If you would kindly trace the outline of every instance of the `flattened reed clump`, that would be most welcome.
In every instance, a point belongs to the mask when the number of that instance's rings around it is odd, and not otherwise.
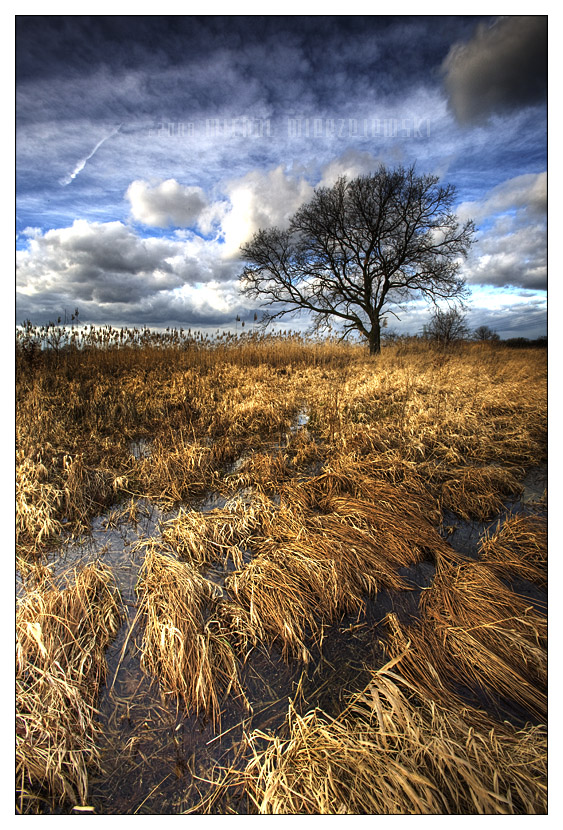
[[[32,553],[36,552],[38,548],[47,541],[57,536],[61,529],[60,516],[60,507],[63,501],[63,492],[48,481],[48,474],[44,465],[40,463],[34,463],[29,459],[21,459],[16,468],[16,545]]]
[[[62,589],[43,583],[18,604],[16,612],[16,783],[19,812],[33,811],[35,800],[46,800],[52,809],[68,800],[73,805],[88,803],[88,769],[99,765],[95,703],[106,669],[104,650],[117,631],[120,623],[120,610],[110,571],[101,564],[93,564],[77,573],[73,585]]]
[[[253,755],[243,771],[232,771],[225,781],[235,787],[245,786],[250,809],[262,814],[369,814],[377,815],[428,814],[546,814],[547,743],[544,729],[535,726],[517,730],[506,724],[493,724],[485,719],[466,721],[464,710],[438,706],[405,680],[390,665],[376,672],[363,692],[351,699],[341,716],[333,719],[317,708],[302,716],[290,705],[284,733],[273,735],[255,730],[247,739]]]
[[[426,491],[412,490],[405,485],[389,482],[369,460],[361,460],[353,456],[339,456],[327,463],[320,475],[309,478],[304,482],[287,484],[281,490],[282,503],[301,506],[306,509],[323,512],[331,512],[330,500],[339,496],[353,497],[373,506],[375,510],[379,509],[387,512],[387,519],[392,512],[403,521],[416,525],[438,524],[440,515],[434,500]]]
[[[441,501],[443,506],[466,520],[474,519],[485,520],[497,514],[503,508],[503,497],[521,493],[522,487],[515,475],[516,471],[522,475],[522,470],[511,470],[495,466],[480,467],[472,466],[449,470],[447,479],[443,482],[441,492]]]
[[[229,577],[224,584],[241,605],[247,609],[255,631],[279,641],[284,658],[310,659],[310,653],[305,641],[307,637],[321,645],[324,625],[332,623],[338,614],[363,612],[366,594],[374,598],[381,589],[410,590],[410,586],[398,573],[399,568],[417,563],[428,557],[457,561],[456,555],[442,539],[423,513],[420,504],[410,498],[406,491],[384,482],[358,482],[343,474],[327,473],[302,483],[287,485],[283,490],[281,508],[261,513],[262,539],[259,532],[252,539],[254,559]],[[345,495],[351,489],[356,492],[360,489],[371,494],[371,500]]]
[[[519,576],[542,587],[547,587],[547,526],[544,518],[537,516],[514,515],[508,518],[497,531],[483,539],[480,544],[480,557],[498,575],[508,577]]]
[[[238,661],[216,617],[217,599],[215,586],[188,564],[177,560],[152,545],[147,552],[138,583],[139,613],[144,620],[141,665],[147,673],[157,678],[163,691],[183,702],[186,709],[212,718],[215,725],[220,722],[222,701],[232,692],[245,699],[238,679]]]
[[[65,454],[47,467],[41,460],[34,461],[19,454],[16,472],[16,544],[23,555],[42,553],[48,543],[53,543],[63,528],[63,521],[67,530],[80,531],[89,527],[90,518],[111,502],[127,482],[126,475],[119,477],[109,468],[86,466],[83,453],[77,453],[73,456]]]
[[[420,600],[420,618],[417,624],[402,628],[394,615],[389,615],[388,621],[391,637],[387,644],[390,655],[404,654],[401,665],[404,676],[431,695],[433,686],[437,701],[445,702],[452,695],[462,690],[494,701],[494,695],[513,702],[533,717],[543,721],[547,712],[547,620],[504,585],[485,564],[472,562],[460,565],[451,564],[439,567],[429,590],[425,591]]]
[[[203,446],[197,442],[192,444],[180,440],[172,446],[160,441],[154,440],[150,458],[144,458],[138,463],[137,474],[140,479],[144,494],[166,506],[171,507],[191,497],[211,489],[218,476],[217,469],[221,462],[217,450],[213,447]]]
[[[345,496],[335,496],[325,501],[324,506],[329,513],[330,527],[335,529],[337,523],[350,534],[352,541],[354,534],[361,534],[369,539],[371,546],[378,549],[380,555],[387,559],[396,568],[410,565],[431,557],[435,562],[441,556],[455,556],[417,504],[404,491],[388,492],[396,488],[387,487],[384,499],[379,488],[374,488],[371,501]]]
[[[281,549],[265,554],[259,554],[243,569],[226,579],[225,585],[241,605],[248,610],[251,625],[261,640],[265,638],[279,641],[284,659],[294,658],[309,662],[310,654],[305,642],[307,636],[322,642],[323,622],[333,621],[338,605],[338,581],[334,561],[311,555],[309,548],[300,550],[296,546],[287,550]]]
[[[438,524],[440,515],[432,498],[421,493],[413,494],[405,488],[362,473],[363,466],[354,465],[349,472],[330,470],[303,483],[288,485],[281,492],[282,504],[296,506],[307,513],[307,524],[312,530],[319,529],[329,538],[339,541],[351,548],[358,542],[365,551],[363,566],[368,574],[371,564],[381,563],[382,569],[388,572],[431,558],[436,562],[440,558],[450,561],[460,561],[454,551],[440,536],[433,524]],[[388,587],[400,587],[389,583]]]
[[[244,550],[252,547],[260,541],[264,532],[263,527],[273,513],[280,513],[270,500],[256,493],[249,505],[236,498],[227,503],[226,507],[205,513],[195,510],[180,510],[178,516],[164,523],[162,529],[162,542],[181,558],[187,561],[196,568],[206,564],[219,563],[225,566],[230,561],[238,568],[242,567]]]
[[[233,490],[250,486],[257,487],[266,492],[271,492],[292,476],[287,454],[279,451],[273,453],[254,452],[249,458],[244,461],[239,469],[226,477],[226,485]]]

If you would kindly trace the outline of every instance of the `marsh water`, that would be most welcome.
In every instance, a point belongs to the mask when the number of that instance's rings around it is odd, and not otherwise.
[[[393,610],[404,624],[416,620],[420,593],[431,585],[436,567],[429,561],[399,570],[412,590],[380,592],[376,599],[366,599],[363,615],[348,615],[326,629],[322,645],[307,666],[286,664],[274,646],[269,652],[254,650],[241,670],[241,680],[251,707],[250,713],[237,699],[226,703],[219,726],[188,714],[160,692],[158,684],[142,671],[140,659],[142,625],[137,616],[136,586],[144,555],[143,541],[159,535],[159,525],[176,514],[165,514],[145,500],[137,500],[94,519],[89,537],[70,541],[61,550],[50,555],[47,565],[58,583],[72,578],[73,571],[99,559],[111,569],[122,599],[123,624],[107,652],[108,673],[98,701],[102,773],[90,776],[90,804],[98,814],[176,814],[195,809],[202,798],[215,791],[210,781],[218,779],[217,765],[224,767],[237,763],[237,749],[246,732],[279,728],[285,720],[290,698],[302,712],[317,705],[333,716],[342,708],[345,692],[359,690],[369,678],[365,666],[383,664],[384,616]],[[454,549],[466,557],[477,558],[479,538],[494,531],[510,514],[543,511],[548,472],[544,466],[531,469],[523,482],[524,490],[519,500],[507,501],[504,509],[492,522],[465,521],[447,512],[440,530]],[[225,505],[225,498],[212,492],[205,498],[188,506],[203,513]],[[545,594],[523,580],[512,588],[545,607]],[[213,805],[216,812],[227,813],[238,810],[237,796],[234,792]],[[213,564],[203,574],[224,591],[225,570]],[[147,442],[135,448],[139,455],[151,452]],[[17,594],[25,594],[25,582],[18,576]],[[306,423],[306,413],[300,413],[298,427]]]

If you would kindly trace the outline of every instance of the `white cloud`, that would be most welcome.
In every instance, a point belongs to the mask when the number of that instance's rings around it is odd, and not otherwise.
[[[373,156],[371,153],[350,148],[343,154],[339,157],[332,160],[324,166],[320,183],[321,187],[332,187],[340,177],[344,176],[348,179],[352,179],[361,175],[366,175],[375,172],[379,167],[381,160]]]
[[[38,227],[32,227],[28,226],[21,231],[21,235],[25,237],[32,238],[36,238],[42,235],[42,230]]]
[[[538,174],[527,174],[512,178],[491,189],[481,200],[461,204],[456,212],[462,221],[471,218],[484,226],[463,268],[463,274],[468,283],[495,286],[518,286],[535,290],[545,289],[547,281],[547,245],[546,234],[547,174],[543,172]]]
[[[234,301],[221,299],[220,285],[225,285],[226,296],[235,296],[238,264],[220,261],[220,243],[206,241],[193,234],[184,239],[142,238],[120,222],[99,223],[76,220],[72,226],[31,235],[24,250],[17,252],[17,288],[20,300],[20,313],[33,319],[56,317],[66,308],[78,306],[84,319],[114,322],[117,318],[141,323],[167,319],[166,315],[182,314],[181,321],[188,323],[195,317],[200,323],[208,315],[212,324],[222,319]],[[201,291],[202,302],[195,298]]]
[[[462,203],[457,210],[458,216],[464,221],[469,218],[473,218],[477,223],[490,216],[512,211],[526,211],[526,219],[545,218],[547,206],[547,172],[536,174],[526,174],[518,176],[501,183],[486,193],[481,200]]]
[[[193,226],[207,207],[207,200],[201,187],[180,185],[175,179],[168,179],[157,184],[152,185],[145,181],[135,180],[129,186],[125,195],[131,205],[131,212],[134,219],[148,226],[161,228],[174,227],[184,228]]]
[[[232,207],[226,214],[222,223],[222,231],[224,235],[224,258],[238,257],[240,245],[249,240],[258,229],[276,226],[287,227],[290,218],[301,205],[313,197],[313,187],[303,178],[289,177],[281,165],[268,171],[253,170],[241,178],[230,182],[226,188]]]

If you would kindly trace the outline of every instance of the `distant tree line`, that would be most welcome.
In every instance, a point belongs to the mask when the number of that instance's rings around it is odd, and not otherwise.
[[[512,338],[501,341],[503,345],[512,348],[528,348],[532,347],[536,348],[540,347],[543,348],[547,348],[548,342],[547,336],[542,336],[532,340],[524,337]]]
[[[445,347],[464,341],[499,343],[510,348],[530,348],[547,347],[547,336],[531,339],[523,337],[512,338],[501,340],[497,332],[485,325],[479,326],[471,332],[466,323],[466,317],[458,305],[447,309],[436,308],[428,323],[424,325],[421,333],[418,338],[441,345]],[[387,342],[394,342],[404,338],[392,331],[388,331],[383,334],[383,339]]]

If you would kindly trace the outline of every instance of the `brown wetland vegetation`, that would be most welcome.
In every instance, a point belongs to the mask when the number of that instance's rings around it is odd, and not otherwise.
[[[375,359],[362,346],[306,340],[294,334],[199,337],[175,331],[153,335],[148,331],[26,326],[17,333],[16,808],[17,813],[164,814],[545,814],[547,810],[547,720],[546,349],[509,349],[501,343],[464,343],[446,350],[416,339],[387,344]]]

